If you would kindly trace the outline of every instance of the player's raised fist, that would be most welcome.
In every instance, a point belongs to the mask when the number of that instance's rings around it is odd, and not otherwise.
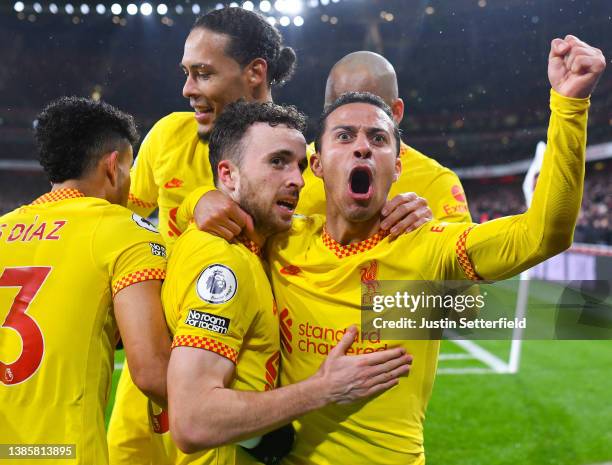
[[[555,91],[567,97],[580,98],[586,98],[591,94],[606,66],[606,61],[601,50],[590,46],[576,37],[568,34],[564,39],[557,38],[552,40],[548,66],[548,75],[551,85]]]

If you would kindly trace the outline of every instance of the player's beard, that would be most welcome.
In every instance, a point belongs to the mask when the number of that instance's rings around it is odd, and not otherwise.
[[[265,205],[259,197],[261,189],[258,189],[256,185],[252,185],[247,179],[243,178],[240,189],[240,198],[238,202],[241,208],[251,216],[254,223],[254,227],[258,234],[265,238],[287,229],[281,221],[276,219],[273,214],[269,205]]]

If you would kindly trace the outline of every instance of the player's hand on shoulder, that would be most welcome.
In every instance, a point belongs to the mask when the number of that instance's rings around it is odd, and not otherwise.
[[[357,327],[351,326],[336,347],[331,351],[315,376],[318,377],[326,403],[345,404],[378,394],[398,384],[400,376],[407,374],[411,368],[412,356],[407,354],[403,348],[396,348],[383,351],[357,355],[345,355],[357,336]]]
[[[606,61],[600,49],[591,46],[572,35],[567,35],[564,39],[556,38],[552,41],[549,57],[548,74],[552,88],[561,95],[574,98],[586,98],[592,93],[606,66]]]
[[[433,218],[433,214],[426,200],[416,194],[411,192],[396,195],[393,199],[387,201],[382,211],[383,219],[381,223],[381,228],[390,231],[388,240],[392,241],[402,234],[410,232],[418,228]]]
[[[240,208],[236,202],[220,191],[216,190],[212,190],[203,195],[198,202],[194,210],[194,220],[199,230],[221,237],[228,241],[232,240],[244,231],[248,236],[253,230],[253,221],[250,215]]]

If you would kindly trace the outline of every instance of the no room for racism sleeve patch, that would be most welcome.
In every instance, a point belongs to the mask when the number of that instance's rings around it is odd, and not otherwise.
[[[197,328],[203,329],[221,334],[226,334],[229,330],[231,319],[192,309],[188,314],[185,321],[186,324]]]

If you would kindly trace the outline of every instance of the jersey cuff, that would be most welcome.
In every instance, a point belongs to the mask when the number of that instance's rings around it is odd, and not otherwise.
[[[127,274],[117,281],[112,287],[112,294],[113,298],[121,290],[133,284],[149,280],[164,280],[166,275],[165,270],[153,268],[154,269],[145,269]]]
[[[154,202],[148,202],[140,199],[136,197],[131,193],[129,193],[128,196],[128,202],[133,204],[141,208],[156,208],[158,203]]]
[[[226,358],[236,365],[238,352],[229,346],[219,341],[207,337],[188,335],[176,335],[173,339],[171,348],[180,347],[192,347],[207,350],[213,352]]]
[[[477,281],[482,279],[476,272],[473,264],[468,255],[466,243],[468,234],[475,226],[475,225],[468,228],[461,234],[456,243],[455,251],[458,262],[466,277],[471,280]]]

